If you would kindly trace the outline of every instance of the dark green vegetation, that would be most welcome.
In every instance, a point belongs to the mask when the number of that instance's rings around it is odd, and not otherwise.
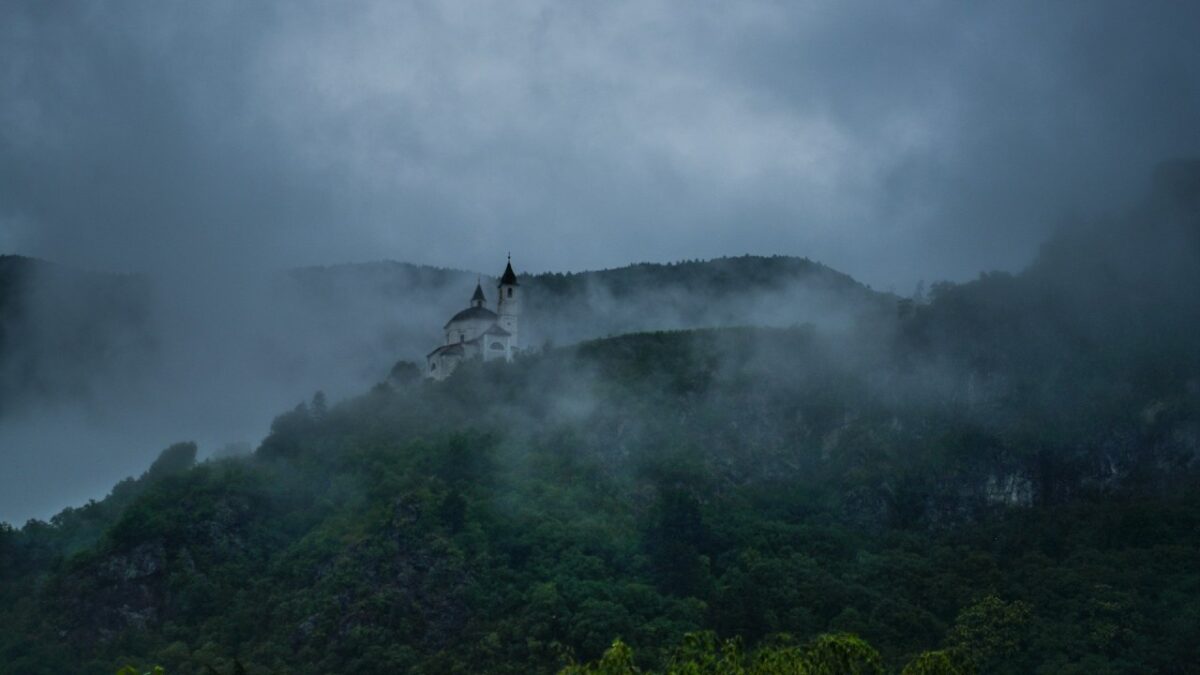
[[[853,675],[882,675],[885,671],[879,653],[858,637],[848,634],[828,634],[819,636],[805,644],[798,643],[789,636],[774,636],[746,654],[739,639],[721,641],[710,631],[685,634],[680,644],[668,656],[662,672],[674,675],[820,675],[824,674]],[[596,661],[581,665],[573,664],[560,671],[560,675],[630,675],[653,672],[638,668],[632,649],[619,639]],[[956,675],[970,671],[974,666],[956,651],[924,652],[903,669],[902,675]]]
[[[126,663],[166,666],[168,673],[246,673],[545,672],[600,659],[619,637],[606,673],[705,662],[686,672],[713,672],[723,653],[748,668],[765,656],[812,660],[814,651],[868,642],[884,672],[1115,673],[1197,672],[1200,652],[1200,491],[1196,490],[1200,436],[1200,228],[1197,174],[1174,166],[1159,176],[1159,192],[1130,221],[1062,234],[1027,272],[935,287],[928,302],[905,304],[889,318],[866,314],[847,327],[748,328],[635,334],[541,351],[512,364],[468,365],[439,386],[409,379],[331,406],[321,396],[279,417],[255,456],[194,463],[190,445],[173,446],[141,479],[120,484],[109,498],[20,529],[0,529],[0,661],[7,672],[113,672]]]

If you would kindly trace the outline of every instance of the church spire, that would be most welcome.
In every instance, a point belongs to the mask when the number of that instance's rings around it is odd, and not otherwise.
[[[486,303],[486,299],[481,286],[481,281],[477,279],[477,285],[475,290],[471,299],[471,306],[476,307],[483,307]]]
[[[519,285],[515,274],[511,265],[511,256],[510,254],[505,269],[499,281],[499,286],[510,285],[515,286]]]
[[[510,255],[504,271],[499,281],[498,288],[497,314],[499,315],[498,323],[501,328],[510,334],[510,345],[514,351],[520,349],[519,330],[518,324],[521,311],[520,297],[521,293],[516,275],[512,268]]]

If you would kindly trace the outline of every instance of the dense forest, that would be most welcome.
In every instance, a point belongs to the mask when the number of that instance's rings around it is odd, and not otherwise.
[[[408,364],[362,395],[331,402],[321,393],[276,418],[269,435],[251,455],[197,460],[195,444],[173,444],[142,476],[119,483],[108,497],[19,528],[0,527],[0,670],[13,673],[112,672],[127,664],[175,673],[626,672],[1185,673],[1200,665],[1200,475],[1200,173],[1193,162],[1163,167],[1152,195],[1129,217],[1064,229],[1022,274],[995,273],[899,302],[858,287],[872,309],[837,321],[642,332],[539,347],[513,363],[468,364],[443,383],[424,382]]]

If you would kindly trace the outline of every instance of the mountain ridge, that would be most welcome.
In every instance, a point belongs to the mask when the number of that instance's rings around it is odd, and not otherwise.
[[[869,295],[865,311],[844,322],[794,320],[804,314],[771,314],[782,325],[641,331],[539,347],[514,362],[468,363],[442,383],[398,377],[332,403],[322,392],[279,416],[253,454],[197,462],[195,445],[170,446],[141,478],[120,483],[108,498],[16,530],[0,524],[0,659],[16,671],[111,670],[126,660],[163,664],[182,675],[205,672],[549,672],[601,656],[618,637],[650,668],[666,667],[674,645],[706,630],[759,648],[831,633],[857,633],[877,648],[881,665],[893,670],[932,650],[964,650],[972,668],[991,673],[1169,672],[1197,660],[1200,496],[1200,304],[1200,210],[1187,189],[1124,218],[1063,233],[1021,274],[990,273],[963,284],[935,284],[925,299]],[[547,305],[627,310],[608,325],[655,308],[576,284]],[[733,287],[729,276],[714,275],[712,296]],[[764,308],[791,297],[766,292]]]

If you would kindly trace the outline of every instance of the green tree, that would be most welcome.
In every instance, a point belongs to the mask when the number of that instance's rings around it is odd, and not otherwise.
[[[421,375],[421,370],[415,363],[405,360],[401,360],[394,365],[389,374],[389,382],[395,385],[400,386],[408,385],[420,379]]]
[[[1021,601],[1005,602],[995,595],[988,595],[960,612],[947,637],[947,644],[958,652],[966,655],[981,672],[993,672],[1000,663],[1020,650],[1027,636],[1031,610],[1028,604]]]
[[[707,580],[707,565],[700,552],[707,539],[707,533],[697,499],[687,489],[672,486],[661,488],[652,515],[652,521],[645,535],[645,543],[661,587],[664,591],[681,597],[700,594]]]
[[[685,634],[681,643],[672,653],[668,663],[667,671],[668,675],[743,675],[745,671],[740,640],[734,639],[720,641],[712,630]]]
[[[189,469],[194,466],[197,452],[197,445],[193,442],[183,442],[173,444],[162,451],[146,472],[147,479],[154,481],[170,475],[178,474]]]
[[[809,672],[813,675],[882,675],[883,671],[882,660],[878,652],[858,636],[846,633],[820,635],[804,649],[805,659],[809,665]]]
[[[905,666],[900,675],[972,675],[975,671],[968,661],[960,655],[948,650],[928,651],[919,655]]]
[[[635,675],[641,672],[634,664],[633,650],[621,640],[617,638],[604,653],[599,662],[581,665],[571,665],[561,670],[559,675]]]
[[[328,412],[328,404],[326,394],[322,391],[318,390],[313,396],[310,403],[310,411],[315,421],[322,421]]]

